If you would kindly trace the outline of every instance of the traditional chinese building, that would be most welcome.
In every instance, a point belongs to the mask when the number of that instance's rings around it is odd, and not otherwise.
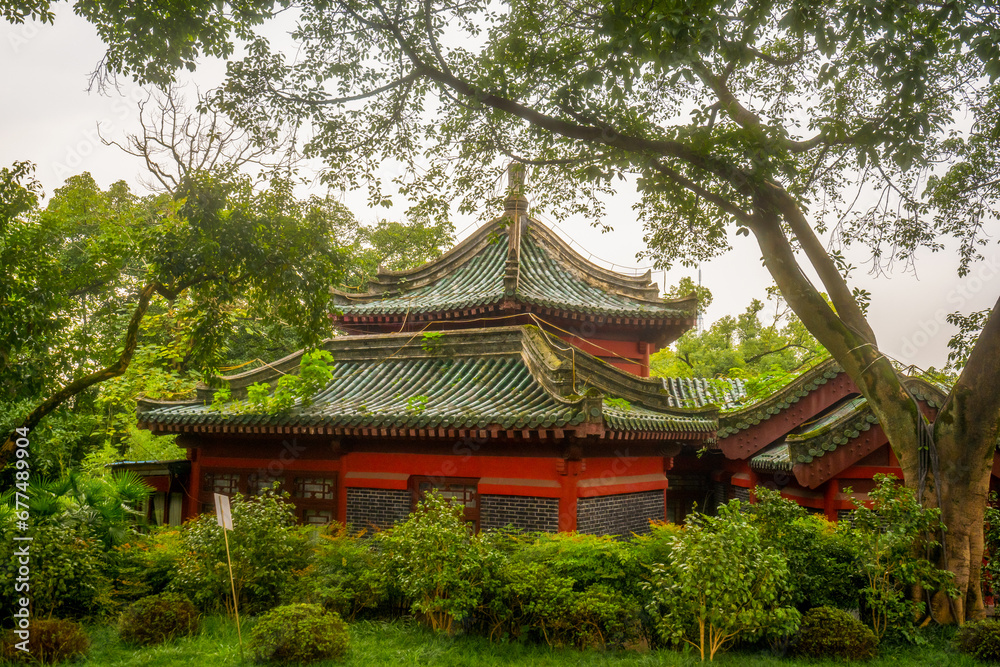
[[[158,434],[178,434],[177,444],[187,450],[187,469],[173,462],[166,480],[154,463],[126,465],[151,478],[162,498],[150,511],[175,521],[183,488],[183,519],[209,508],[213,492],[255,494],[277,482],[291,497],[303,522],[385,527],[407,516],[422,491],[435,488],[465,504],[467,520],[483,530],[511,525],[519,529],[617,534],[646,531],[650,519],[680,521],[695,507],[707,511],[733,497],[748,498],[755,484],[771,485],[799,503],[834,519],[870,490],[875,472],[901,473],[885,437],[854,384],[832,360],[819,365],[769,397],[751,401],[741,382],[649,378],[649,357],[696,323],[695,299],[664,300],[648,274],[636,277],[613,273],[583,258],[546,226],[527,215],[527,203],[514,186],[503,213],[435,261],[404,272],[381,271],[365,293],[334,292],[339,311],[332,319],[345,334],[323,344],[336,361],[333,380],[309,402],[278,414],[235,414],[209,408],[213,391],[203,386],[194,401],[179,403],[140,402],[139,425]],[[236,400],[255,382],[272,383],[298,368],[300,353],[227,379]],[[945,398],[935,386],[912,379],[911,389],[931,416]]]
[[[324,343],[336,362],[333,381],[310,402],[277,415],[229,414],[208,407],[212,391],[201,388],[197,400],[177,405],[141,401],[140,425],[158,434],[176,434],[191,464],[186,511],[188,517],[209,507],[212,492],[253,494],[276,481],[289,491],[303,521],[322,523],[336,520],[358,526],[385,526],[406,516],[422,491],[433,487],[464,502],[468,520],[485,529],[511,525],[517,528],[619,534],[645,530],[650,519],[663,519],[671,458],[685,449],[702,448],[716,436],[717,408],[705,404],[691,408],[679,387],[649,376],[649,355],[675,339],[696,321],[695,299],[663,300],[648,274],[634,278],[610,272],[584,259],[541,223],[526,216],[526,201],[516,194],[507,200],[505,213],[435,261],[406,272],[380,272],[365,294],[337,294],[341,312],[333,318],[346,335]],[[299,353],[252,371],[228,378],[234,398],[241,398],[252,382],[271,382],[299,367]]]

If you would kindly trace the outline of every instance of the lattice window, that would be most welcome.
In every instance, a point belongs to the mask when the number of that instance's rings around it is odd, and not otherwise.
[[[333,510],[315,509],[306,509],[302,511],[302,523],[312,525],[329,525],[333,520]]]
[[[272,489],[274,484],[277,483],[279,492],[284,486],[284,480],[279,477],[275,477],[265,474],[252,473],[248,475],[247,488],[248,495],[261,495],[265,490]]]
[[[335,499],[336,484],[335,480],[331,478],[307,477],[296,477],[293,484],[292,497],[307,500],[331,500]]]
[[[214,472],[206,473],[204,489],[208,494],[217,493],[231,497],[239,491],[240,474],[236,473]]]
[[[421,497],[428,491],[435,490],[444,497],[451,500],[456,501],[469,509],[477,508],[478,504],[477,483],[454,483],[450,482],[440,483],[436,483],[429,481],[420,481],[418,484],[418,493]]]
[[[465,509],[465,520],[473,525],[474,529],[478,531],[480,515],[478,487],[478,479],[423,477],[415,476],[410,479],[413,507],[428,491],[435,490],[444,497],[463,505]]]

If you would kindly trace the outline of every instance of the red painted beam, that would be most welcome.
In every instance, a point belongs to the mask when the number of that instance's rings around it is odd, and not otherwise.
[[[838,401],[850,395],[859,393],[855,384],[844,372],[822,385],[783,411],[744,430],[719,440],[719,447],[729,459],[746,459],[758,453],[769,445],[784,437],[810,419],[832,406]]]
[[[873,425],[871,429],[850,440],[847,444],[839,446],[832,452],[828,452],[821,457],[815,457],[811,463],[796,463],[793,469],[796,479],[802,486],[814,489],[853,465],[889,442],[879,425]]]

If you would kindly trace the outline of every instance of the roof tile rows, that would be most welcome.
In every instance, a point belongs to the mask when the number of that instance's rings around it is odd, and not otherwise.
[[[332,381],[307,404],[274,415],[217,410],[207,405],[208,391],[202,401],[179,404],[143,403],[139,421],[147,425],[181,425],[316,426],[402,428],[467,428],[540,429],[577,427],[586,421],[603,424],[607,429],[711,436],[716,426],[715,418],[701,410],[656,409],[642,404],[641,387],[657,384],[646,379],[637,391],[632,375],[600,363],[579,350],[573,356],[551,347],[548,337],[532,326],[445,332],[428,347],[419,335],[397,334],[332,339],[324,345],[337,362]],[[267,367],[229,378],[234,397],[245,396],[245,387],[254,382],[275,382],[282,372],[293,372],[299,356],[294,355]],[[601,366],[605,372],[573,387],[578,371],[582,374],[585,362]],[[595,393],[615,397],[626,394],[640,403],[608,406],[592,397]],[[664,400],[661,395],[648,397],[650,402]]]
[[[537,220],[529,219],[523,225],[514,225],[505,217],[485,226],[441,258],[411,271],[383,272],[369,285],[369,292],[361,294],[335,293],[336,302],[344,316],[374,316],[434,313],[494,304],[506,298],[518,302],[557,310],[606,316],[693,321],[696,306],[690,298],[671,302],[658,297],[658,288],[649,281],[648,275],[641,277],[619,276],[596,266],[579,256]]]

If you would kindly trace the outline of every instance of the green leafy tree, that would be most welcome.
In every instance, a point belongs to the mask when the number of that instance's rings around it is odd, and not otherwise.
[[[424,615],[434,630],[450,633],[455,621],[461,621],[477,607],[481,594],[481,579],[483,571],[483,555],[478,541],[464,521],[464,508],[437,493],[427,493],[408,519],[385,531],[376,534],[381,569],[412,602],[413,610]]]
[[[682,335],[671,348],[665,348],[651,357],[651,373],[663,377],[754,377],[790,374],[824,357],[826,352],[784,302],[773,288],[768,295],[768,306],[756,298],[739,317],[725,316],[715,322],[704,332],[690,331]]]
[[[762,545],[774,548],[782,554],[788,562],[789,574],[788,601],[804,613],[814,607],[832,607],[849,610],[857,608],[863,586],[856,541],[846,522],[842,526],[810,513],[803,507],[792,501],[782,498],[780,492],[762,487],[755,487],[755,503],[745,508],[753,524],[759,529]]]
[[[912,641],[917,639],[913,622],[925,611],[924,602],[909,595],[914,586],[921,590],[944,590],[955,596],[952,573],[938,569],[929,557],[937,543],[926,536],[936,534],[940,526],[940,509],[923,507],[912,490],[901,486],[893,475],[875,475],[876,486],[869,494],[873,506],[868,507],[856,500],[851,516],[854,538],[865,585],[861,592],[869,615],[869,624],[880,641],[887,631],[893,631]]]
[[[1000,192],[995,146],[1000,85],[1000,31],[994,6],[894,0],[887,3],[741,1],[701,4],[619,0],[600,5],[517,0],[499,10],[485,0],[455,4],[349,0],[303,4],[297,18],[295,59],[274,47],[259,26],[287,4],[190,2],[183,10],[77,0],[75,10],[94,24],[108,46],[104,71],[164,84],[203,54],[229,57],[237,39],[246,44],[246,57],[229,62],[226,82],[215,99],[234,121],[263,141],[273,133],[273,118],[315,129],[304,150],[328,163],[327,178],[354,187],[368,185],[373,203],[390,201],[377,174],[387,160],[403,167],[395,183],[404,195],[438,213],[453,200],[462,211],[496,210],[495,181],[500,157],[532,166],[536,201],[559,214],[579,213],[599,222],[617,177],[634,176],[651,256],[662,264],[701,261],[730,249],[730,238],[753,235],[766,266],[792,310],[859,386],[889,439],[910,486],[930,490],[948,527],[942,561],[955,573],[964,596],[953,606],[939,595],[937,609],[959,621],[984,613],[979,584],[982,549],[979,534],[991,461],[1000,426],[1000,300],[996,304],[936,421],[930,426],[879,344],[864,314],[866,295],[850,287],[844,259],[828,251],[819,237],[835,219],[839,239],[872,249],[878,267],[911,260],[919,248],[940,249],[944,238],[959,242],[960,273],[977,260]],[[51,21],[49,0],[27,0],[3,9],[9,22],[35,15]],[[950,135],[952,120],[969,112],[974,132]],[[876,195],[870,208],[855,208],[857,183]],[[931,163],[937,178],[921,181]]]
[[[298,572],[306,567],[309,555],[305,535],[295,525],[294,507],[272,491],[268,489],[264,494],[250,498],[237,494],[232,497],[233,529],[228,536],[235,590],[240,611],[249,614],[259,614],[277,605],[285,591],[290,588]],[[224,536],[214,514],[203,514],[184,525],[182,559],[177,565],[170,589],[184,594],[203,610],[232,609],[232,592]]]
[[[162,371],[156,379],[147,377],[149,389],[166,391],[164,373],[209,371],[216,368],[230,322],[230,307],[235,303],[261,317],[271,317],[292,324],[301,343],[315,344],[329,328],[329,281],[339,273],[343,258],[324,216],[294,197],[289,180],[275,177],[261,191],[247,178],[195,173],[185,176],[174,196],[135,197],[122,182],[103,192],[88,175],[71,178],[43,209],[23,207],[0,228],[0,250],[12,280],[4,281],[0,339],[11,342],[0,384],[11,388],[3,426],[31,428],[60,408],[75,408],[90,416],[116,401],[112,391],[96,402],[99,384],[124,376],[135,358],[142,333],[149,333],[144,368]],[[176,331],[158,333],[143,326],[146,316],[168,314]],[[30,187],[22,186],[21,199],[30,200]],[[135,395],[127,390],[121,398],[131,402]],[[183,381],[175,375],[166,385]]]
[[[753,637],[792,634],[798,626],[800,616],[795,608],[782,603],[789,584],[789,571],[784,557],[775,549],[762,546],[758,531],[741,511],[739,500],[720,507],[718,517],[696,515],[688,519],[686,530],[669,535],[669,557],[666,563],[653,565],[649,587],[652,597],[648,610],[656,620],[656,627],[664,641],[695,646],[702,660],[713,660],[717,653],[739,636]]]

